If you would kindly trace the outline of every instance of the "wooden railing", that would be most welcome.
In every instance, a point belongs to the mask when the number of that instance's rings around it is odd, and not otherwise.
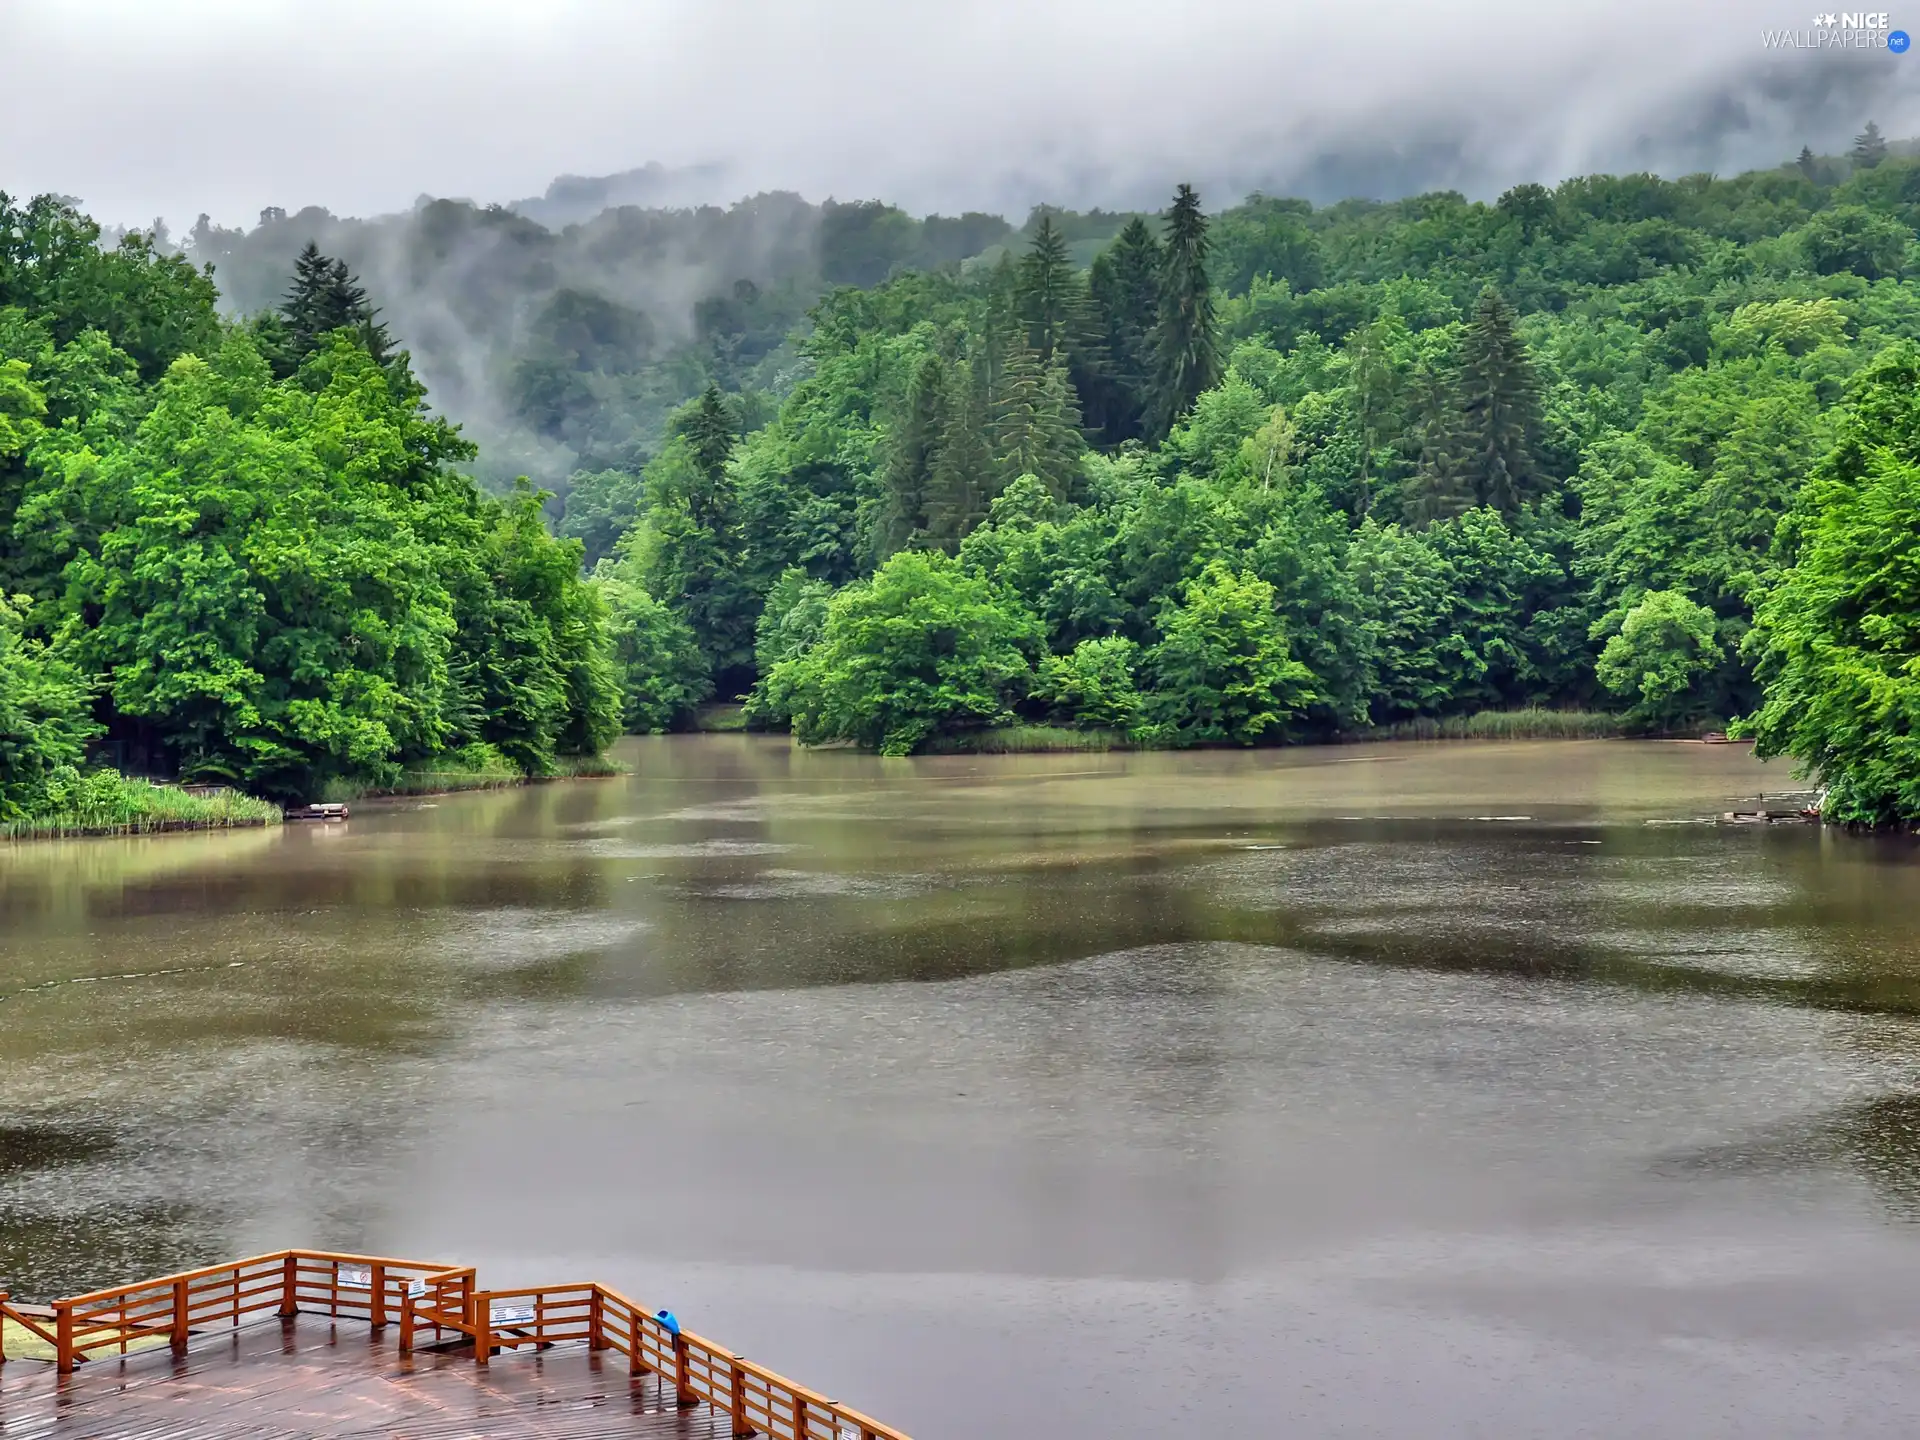
[[[411,1285],[402,1301],[400,1343],[402,1354],[413,1350],[418,1329],[424,1325],[433,1327],[437,1341],[443,1330],[450,1329],[470,1337],[474,1336],[473,1311],[475,1273],[471,1267],[439,1272]]]
[[[123,1355],[135,1341],[165,1337],[176,1355],[185,1352],[191,1334],[265,1313],[287,1319],[302,1313],[366,1320],[375,1330],[397,1322],[401,1352],[413,1351],[420,1329],[451,1330],[472,1339],[476,1363],[487,1366],[495,1351],[576,1343],[625,1356],[630,1374],[654,1374],[673,1389],[679,1407],[706,1405],[731,1416],[733,1434],[788,1440],[909,1440],[904,1434],[693,1333],[680,1331],[619,1292],[597,1284],[478,1291],[474,1269],[381,1257],[291,1249],[54,1301],[52,1329],[10,1305],[0,1291],[0,1317],[13,1320],[54,1347],[59,1372],[68,1373],[98,1350],[116,1349]]]
[[[20,1326],[49,1346],[56,1345],[56,1333],[45,1326],[46,1316],[28,1313],[21,1308],[8,1303],[10,1298],[8,1292],[0,1291],[0,1365],[4,1365],[6,1358],[4,1340],[5,1322],[9,1320]]]
[[[455,1267],[383,1257],[289,1250],[94,1292],[54,1302],[56,1359],[64,1374],[95,1351],[112,1348],[124,1355],[131,1341],[158,1336],[167,1336],[175,1353],[184,1352],[190,1333],[223,1323],[238,1326],[250,1315],[266,1313],[287,1317],[302,1313],[366,1319],[376,1329],[403,1316],[409,1284],[456,1271]]]
[[[706,1404],[731,1416],[735,1436],[760,1435],[779,1440],[908,1440],[903,1433],[690,1332],[677,1332],[620,1292],[595,1284],[475,1292],[471,1298],[476,1362],[487,1365],[492,1351],[575,1342],[625,1355],[632,1374],[653,1373],[672,1386],[682,1408]]]

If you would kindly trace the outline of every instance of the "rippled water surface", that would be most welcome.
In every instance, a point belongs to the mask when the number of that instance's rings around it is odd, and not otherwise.
[[[360,808],[345,827],[0,849],[0,1288],[47,1295],[292,1243],[474,1262],[493,1284],[602,1277],[752,1356],[930,1440],[980,1435],[1151,1436],[1193,1426],[1242,1435],[1911,1435],[1920,1432],[1920,852],[1910,843],[1698,821],[1797,786],[1738,747],[1609,743],[1401,745],[1282,752],[881,760],[735,735],[630,742],[630,778]]]

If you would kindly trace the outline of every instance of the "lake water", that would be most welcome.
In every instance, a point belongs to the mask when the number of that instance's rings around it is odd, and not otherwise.
[[[1619,742],[1368,746],[1246,753],[885,759],[791,752],[783,739],[720,735],[627,742],[631,777],[359,808],[347,826],[0,849],[0,1287],[37,1297],[294,1244],[472,1262],[488,1284],[603,1278],[691,1327],[927,1440],[994,1435],[1160,1437],[1178,1427],[1254,1436],[1802,1436],[1920,1434],[1920,849],[1800,827],[1696,823],[1797,784],[1741,747]]]

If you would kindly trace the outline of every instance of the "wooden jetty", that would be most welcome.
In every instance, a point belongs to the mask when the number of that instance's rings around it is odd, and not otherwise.
[[[715,1440],[758,1435],[775,1440],[908,1440],[904,1434],[748,1360],[595,1282],[496,1291],[478,1288],[473,1268],[370,1256],[291,1249],[28,1307],[0,1292],[0,1336],[25,1334],[43,1360],[9,1359],[0,1341],[0,1437],[201,1440],[290,1440],[294,1437],[391,1437],[395,1440],[562,1440],[620,1436]]]

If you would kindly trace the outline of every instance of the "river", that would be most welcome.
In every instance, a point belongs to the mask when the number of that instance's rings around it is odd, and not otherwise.
[[[750,1356],[927,1440],[993,1435],[1662,1436],[1920,1434],[1920,853],[1911,842],[1697,821],[1797,785],[1738,746],[1604,742],[1359,746],[1279,752],[881,759],[738,735],[626,741],[630,777],[359,807],[348,825],[0,848],[0,1288],[38,1297],[293,1244],[472,1262],[487,1284],[602,1279]]]

